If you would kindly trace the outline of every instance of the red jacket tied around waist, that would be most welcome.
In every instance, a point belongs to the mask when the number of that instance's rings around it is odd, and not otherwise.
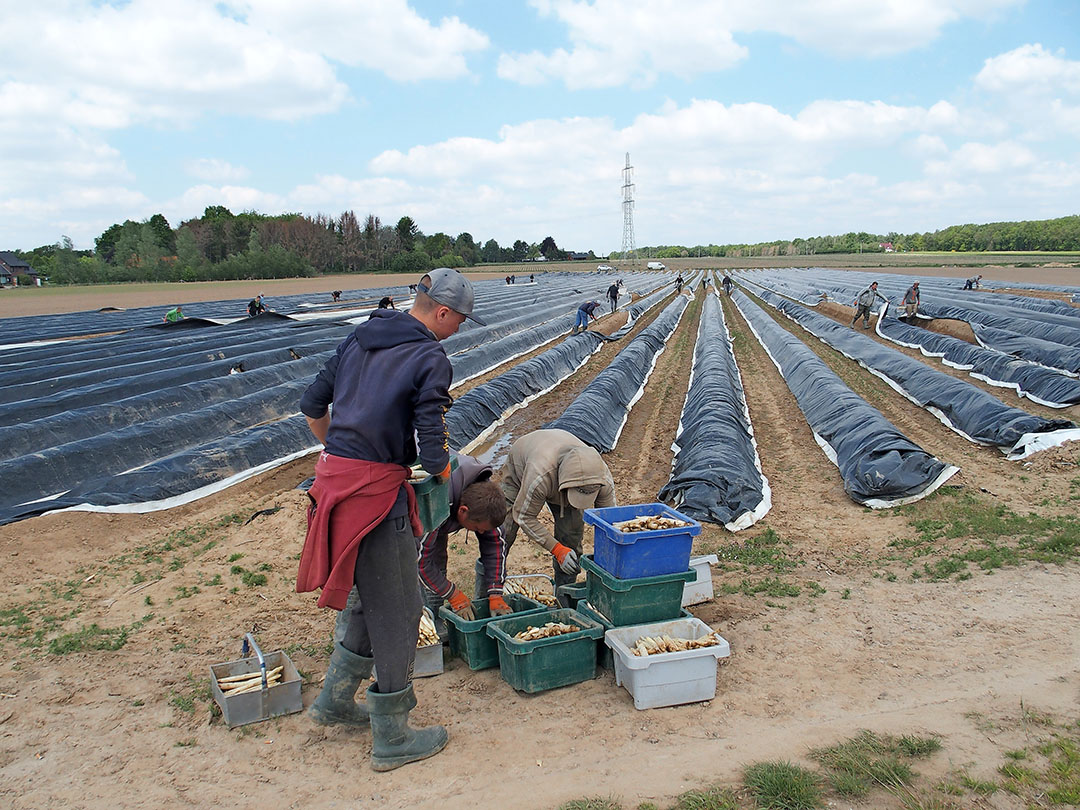
[[[384,520],[394,506],[400,486],[405,485],[408,499],[409,517],[414,536],[420,537],[423,532],[418,517],[415,494],[407,481],[409,470],[400,465],[345,458],[322,452],[316,464],[316,479],[309,491],[308,526],[297,577],[296,592],[301,593],[323,588],[317,605],[342,610],[346,606],[348,594],[353,585],[354,571],[359,545],[363,538]]]

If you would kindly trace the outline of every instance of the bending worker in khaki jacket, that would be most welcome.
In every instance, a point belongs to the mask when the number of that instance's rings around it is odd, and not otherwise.
[[[584,528],[583,512],[586,508],[615,506],[614,487],[611,474],[597,451],[566,430],[546,429],[527,434],[513,444],[503,467],[501,485],[508,507],[508,514],[502,529],[507,553],[515,541],[519,527],[532,540],[553,554],[553,568],[556,587],[573,582],[579,572]],[[539,515],[545,504],[555,521],[554,534],[539,521]],[[478,578],[482,571],[478,561]]]

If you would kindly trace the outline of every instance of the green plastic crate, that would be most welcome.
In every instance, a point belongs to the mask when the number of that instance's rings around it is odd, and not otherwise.
[[[440,527],[450,517],[449,486],[449,481],[440,484],[436,476],[431,475],[423,479],[410,482],[416,495],[418,513],[425,535]],[[458,465],[457,458],[452,455],[450,465],[452,471],[457,469]]]
[[[472,602],[476,617],[474,620],[463,619],[447,605],[440,607],[440,616],[447,621],[449,642],[451,654],[463,660],[471,670],[480,670],[499,666],[498,643],[485,633],[485,628],[493,619],[490,615],[490,610],[487,597]],[[514,612],[514,616],[545,612],[550,609],[540,603],[519,594],[504,594],[504,599]]]
[[[515,689],[528,693],[534,693],[588,680],[595,676],[597,656],[597,640],[603,637],[605,630],[603,626],[573,610],[555,609],[523,616],[492,620],[486,627],[486,633],[498,642],[500,667],[502,678]],[[534,641],[519,641],[513,636],[531,626],[539,626],[552,621],[576,625],[582,629],[577,632]]]
[[[582,615],[600,624],[605,630],[614,629],[614,625],[597,611],[593,610],[586,600],[582,598],[575,609]],[[602,669],[614,670],[613,655],[612,650],[604,642],[603,636],[597,642],[597,663]]]
[[[581,558],[581,565],[586,572],[587,600],[593,609],[599,612],[616,627],[676,619],[680,614],[682,597],[685,583],[696,579],[696,573],[692,568],[680,573],[630,579],[618,579],[594,563],[592,557],[588,555]]]
[[[578,604],[587,599],[587,585],[583,582],[576,582],[571,584],[562,585],[557,588],[557,594],[561,601],[565,599],[562,603],[572,609],[577,609]]]

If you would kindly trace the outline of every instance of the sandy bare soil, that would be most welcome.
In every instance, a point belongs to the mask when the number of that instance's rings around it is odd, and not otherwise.
[[[903,551],[917,538],[916,520],[945,520],[963,498],[1025,514],[1073,515],[1080,493],[1080,443],[1041,453],[1020,465],[967,442],[876,379],[812,338],[806,341],[860,394],[927,450],[962,468],[948,492],[902,510],[870,512],[846,498],[837,469],[822,454],[782,379],[735,310],[724,302],[774,509],[761,523],[737,536],[707,525],[694,553],[718,552],[726,565],[716,571],[717,597],[692,609],[730,641],[733,656],[719,669],[717,698],[707,703],[639,712],[608,671],[585,683],[531,696],[515,693],[494,670],[474,672],[450,658],[442,675],[417,681],[416,723],[443,722],[452,740],[437,758],[381,775],[369,770],[370,734],[317,727],[301,713],[230,731],[214,713],[208,695],[208,667],[238,656],[241,635],[254,628],[265,649],[285,649],[304,675],[303,703],[313,701],[325,670],[333,615],[292,589],[303,534],[305,496],[294,487],[312,473],[314,458],[303,459],[179,509],[144,515],[61,513],[0,527],[0,765],[0,802],[14,808],[288,807],[293,808],[549,808],[584,796],[615,796],[629,809],[647,801],[666,808],[683,790],[738,779],[743,765],[779,758],[808,764],[809,748],[839,742],[860,730],[941,735],[943,751],[916,766],[928,796],[937,780],[961,769],[977,778],[994,779],[1004,751],[1030,745],[1041,731],[1024,720],[1031,708],[1073,721],[1080,713],[1080,636],[1077,619],[1080,585],[1077,564],[1032,563],[938,581],[913,575],[927,562]],[[699,291],[659,360],[614,452],[607,456],[621,503],[652,501],[670,472],[673,440],[687,385],[702,296]],[[514,414],[479,451],[498,458],[512,438],[555,418],[626,342],[607,345],[563,385]],[[779,536],[785,565],[773,568],[741,564],[739,549],[768,530]],[[469,590],[476,542],[459,533],[450,552],[450,577]],[[510,554],[511,573],[550,571],[550,557],[523,539]],[[956,807],[1024,808],[1024,801],[1001,791],[991,797],[952,797]],[[793,596],[754,594],[745,586],[771,577],[801,589]],[[935,555],[967,547],[972,537],[942,538]],[[877,793],[860,807],[899,808],[898,800]],[[55,642],[75,633],[85,648],[65,653]],[[618,314],[597,326],[610,332],[623,322]],[[659,307],[638,322],[634,334],[652,320]],[[261,572],[265,585],[244,584]],[[834,798],[832,807],[857,806]]]

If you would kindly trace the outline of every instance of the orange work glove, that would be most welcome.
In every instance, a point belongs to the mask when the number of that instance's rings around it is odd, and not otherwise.
[[[471,621],[475,619],[475,612],[472,604],[466,595],[455,586],[447,598],[451,609],[464,620]]]
[[[566,574],[571,575],[575,575],[579,573],[581,569],[576,552],[561,543],[556,543],[552,550],[553,555],[559,564],[560,569]]]
[[[438,482],[444,484],[449,482],[451,477],[451,464],[452,463],[448,462],[445,469],[441,472],[437,474]]]
[[[488,597],[490,616],[503,616],[512,613],[512,608],[506,602],[501,594],[492,594]]]

